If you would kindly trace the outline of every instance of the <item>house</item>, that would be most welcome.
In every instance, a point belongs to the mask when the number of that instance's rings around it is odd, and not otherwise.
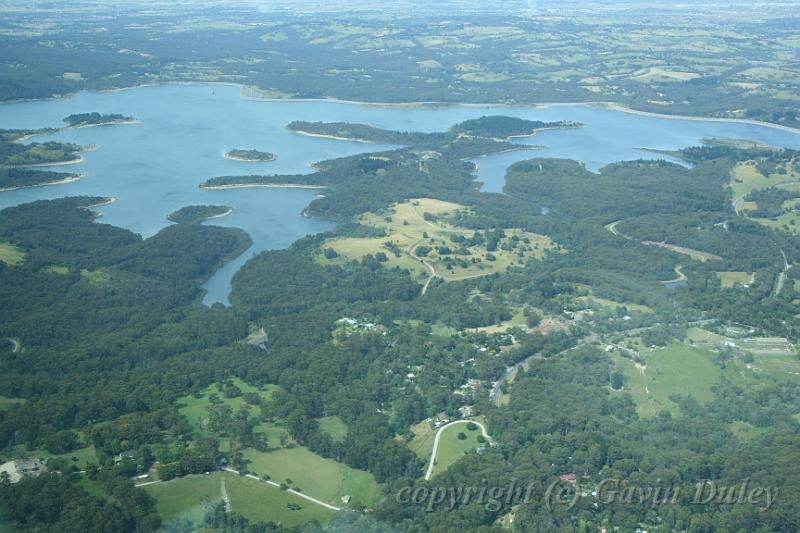
[[[0,465],[0,478],[6,478],[13,484],[25,477],[32,477],[37,476],[46,469],[45,461],[38,459],[25,460],[19,459],[10,461]]]
[[[574,483],[576,482],[576,475],[572,473],[568,474],[564,474],[559,476],[559,480],[566,481]]]
[[[349,504],[351,500],[351,496],[349,495],[345,495],[341,497],[341,502],[344,504]]]
[[[136,450],[127,450],[122,452],[114,457],[114,464],[118,464],[127,459],[130,460],[136,460]]]
[[[458,409],[462,417],[465,418],[469,417],[473,415],[473,406],[469,405],[464,405],[466,406],[463,406]]]
[[[441,412],[435,416],[433,420],[434,424],[434,426],[438,428],[439,427],[445,424],[449,423],[450,420],[448,415],[444,412]]]

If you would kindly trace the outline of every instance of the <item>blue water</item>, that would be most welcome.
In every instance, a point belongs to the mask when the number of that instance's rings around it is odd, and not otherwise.
[[[284,248],[301,237],[333,228],[331,222],[304,218],[301,213],[316,191],[299,189],[252,189],[206,190],[197,187],[206,179],[221,175],[234,175],[311,172],[310,162],[389,148],[385,146],[302,136],[284,128],[292,120],[360,122],[390,129],[413,131],[436,131],[484,114],[501,114],[548,121],[569,120],[584,123],[585,128],[544,132],[532,137],[517,139],[519,143],[547,146],[547,150],[524,150],[480,158],[478,178],[486,192],[502,192],[506,167],[515,161],[538,156],[571,158],[583,161],[591,171],[618,160],[658,157],[639,148],[675,149],[696,144],[704,137],[741,138],[800,149],[800,134],[763,126],[737,123],[680,120],[640,116],[613,110],[580,106],[555,106],[544,108],[432,107],[417,108],[376,106],[319,101],[258,101],[243,99],[237,86],[197,84],[147,87],[115,92],[82,92],[69,99],[0,104],[0,128],[24,128],[59,127],[68,114],[93,111],[133,115],[141,124],[63,130],[51,135],[36,137],[36,141],[53,140],[97,145],[98,149],[84,154],[84,163],[52,169],[86,173],[85,179],[72,183],[0,193],[0,209],[29,201],[75,195],[93,195],[119,198],[116,203],[97,209],[104,215],[99,221],[123,227],[147,237],[169,224],[165,216],[183,206],[199,204],[229,205],[236,211],[227,218],[213,220],[213,224],[243,228],[255,242],[248,251],[219,270],[207,283],[204,303],[228,302],[231,277],[249,257],[263,250]],[[223,159],[223,153],[233,148],[256,149],[277,153],[277,162],[247,163]]]

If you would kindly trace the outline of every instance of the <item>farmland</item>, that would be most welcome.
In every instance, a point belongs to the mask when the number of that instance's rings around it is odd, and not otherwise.
[[[324,244],[325,253],[320,251],[319,262],[338,264],[348,260],[359,260],[369,255],[385,257],[384,266],[388,268],[396,267],[411,271],[417,279],[424,280],[433,274],[447,281],[466,279],[504,271],[515,265],[522,265],[530,259],[542,259],[548,250],[557,249],[553,242],[545,236],[516,229],[503,229],[502,234],[495,237],[496,231],[478,232],[458,227],[449,222],[447,218],[464,208],[457,204],[431,199],[417,199],[394,205],[387,213],[381,215],[372,213],[360,216],[359,223],[384,230],[386,237],[349,237],[330,240]]]

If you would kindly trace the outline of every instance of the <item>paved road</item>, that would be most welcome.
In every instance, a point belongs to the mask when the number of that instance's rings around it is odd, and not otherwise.
[[[775,297],[780,294],[784,286],[788,271],[793,267],[789,264],[785,251],[781,249],[782,259],[783,259],[784,267],[783,271],[779,274],[777,282],[774,293]]]
[[[225,482],[225,476],[221,476],[220,481],[221,481],[220,490],[222,501],[223,499],[225,513],[228,514],[231,512],[231,507],[230,500],[227,493]]]
[[[424,479],[429,480],[432,476],[439,445],[440,438],[443,431],[447,428],[457,424],[466,424],[472,422],[480,428],[483,436],[490,443],[492,440],[483,424],[479,422],[470,420],[458,420],[449,423],[441,427],[437,432],[435,438],[431,456],[427,470]]]

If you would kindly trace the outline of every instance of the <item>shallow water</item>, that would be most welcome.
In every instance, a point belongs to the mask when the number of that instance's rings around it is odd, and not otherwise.
[[[66,130],[35,138],[97,145],[97,150],[85,153],[85,162],[51,169],[87,173],[85,178],[73,183],[0,193],[0,209],[35,200],[77,195],[93,195],[119,198],[116,203],[98,209],[104,216],[98,221],[120,226],[148,237],[169,224],[165,216],[183,206],[201,204],[228,205],[235,213],[212,223],[245,229],[255,242],[248,251],[219,270],[207,283],[204,303],[228,302],[231,278],[249,257],[263,250],[284,248],[303,236],[332,228],[331,222],[304,218],[301,213],[316,191],[301,189],[249,189],[205,190],[197,186],[213,176],[310,172],[309,163],[362,152],[382,150],[389,146],[309,137],[292,133],[284,127],[293,120],[360,122],[390,129],[413,131],[438,131],[466,119],[488,114],[501,114],[548,121],[569,120],[584,123],[585,128],[547,131],[535,136],[517,139],[518,143],[547,146],[545,150],[511,152],[477,159],[484,192],[502,192],[506,166],[523,159],[543,156],[579,159],[593,171],[618,160],[659,157],[638,148],[674,149],[696,144],[704,137],[744,138],[785,147],[800,148],[800,134],[764,126],[739,123],[679,120],[636,115],[615,110],[580,106],[555,106],[544,108],[436,107],[405,108],[316,101],[258,101],[243,99],[237,86],[199,84],[146,87],[114,92],[83,92],[67,99],[0,104],[0,128],[60,127],[65,116],[82,112],[120,113],[136,117],[142,123]],[[277,162],[249,163],[224,159],[223,154],[232,148],[255,149],[276,153]]]

